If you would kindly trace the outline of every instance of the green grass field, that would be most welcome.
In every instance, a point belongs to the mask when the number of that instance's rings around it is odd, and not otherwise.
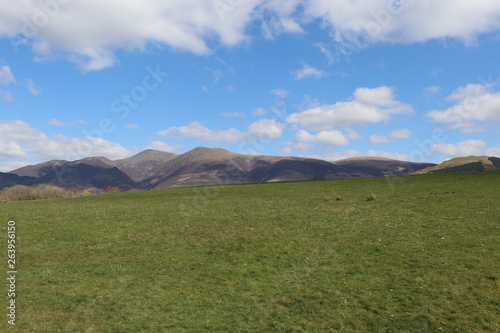
[[[500,278],[500,171],[417,176],[173,189],[104,195],[82,198],[0,204],[0,223],[2,230],[0,253],[7,272],[7,222],[14,219],[17,226],[17,318],[15,328],[7,324],[8,286],[3,283],[0,331],[37,332],[387,332],[499,332],[500,304],[498,283]],[[377,200],[366,200],[372,192]]]

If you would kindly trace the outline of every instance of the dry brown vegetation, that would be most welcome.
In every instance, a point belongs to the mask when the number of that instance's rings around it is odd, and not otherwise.
[[[5,188],[0,191],[0,202],[18,201],[47,199],[66,198],[76,197],[80,195],[80,192],[74,189],[68,190],[57,186],[44,184],[42,185],[32,186],[18,185],[9,188]]]
[[[107,194],[110,193],[119,193],[124,192],[124,190],[116,186],[114,187],[108,187],[103,190],[103,193]]]

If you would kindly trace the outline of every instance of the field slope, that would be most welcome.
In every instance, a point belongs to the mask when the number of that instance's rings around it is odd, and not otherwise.
[[[2,252],[6,264],[6,221],[15,220],[18,227],[18,263],[17,332],[499,332],[499,263],[500,171],[321,181],[173,189],[103,195],[84,198],[1,204]],[[0,331],[8,332],[7,317],[3,314]],[[6,310],[8,300],[4,289],[0,308]],[[377,200],[365,200],[370,193],[376,194]]]

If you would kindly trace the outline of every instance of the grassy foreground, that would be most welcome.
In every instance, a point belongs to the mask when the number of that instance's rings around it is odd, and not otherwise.
[[[191,188],[102,195],[93,197],[0,204],[2,268],[7,271],[7,221],[16,220],[18,241],[17,324],[14,328],[7,324],[8,286],[2,283],[0,331],[41,332],[498,332],[500,312],[499,288],[500,172],[480,172],[402,177]],[[371,192],[377,200],[366,201]]]

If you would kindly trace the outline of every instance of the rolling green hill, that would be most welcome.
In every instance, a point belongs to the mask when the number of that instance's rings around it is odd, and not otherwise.
[[[500,171],[486,171],[479,173],[457,173],[392,177],[184,188],[112,194],[81,198],[0,204],[1,250],[7,272],[6,228],[9,220],[16,220],[18,264],[16,332],[499,332],[499,263]],[[7,316],[1,315],[0,331],[8,332]],[[3,284],[2,308],[7,311],[7,286]],[[377,200],[366,200],[373,193]]]

